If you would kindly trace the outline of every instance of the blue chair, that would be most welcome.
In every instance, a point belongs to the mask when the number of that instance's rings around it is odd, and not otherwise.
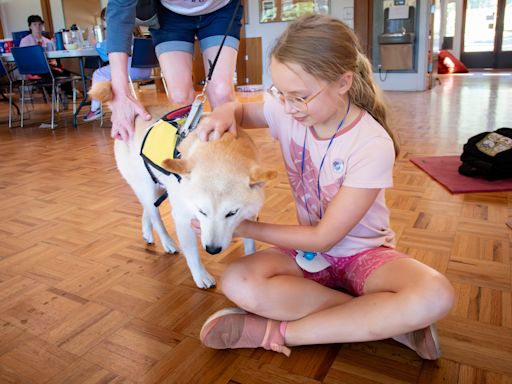
[[[160,67],[158,59],[155,52],[155,47],[152,39],[148,38],[134,38],[133,41],[131,68],[158,68]],[[161,79],[163,83],[166,94],[168,95],[167,84],[166,86],[165,79],[161,76],[151,76],[151,80],[157,79]],[[130,83],[133,94],[135,98],[137,98],[134,87],[133,82],[130,76],[129,77]],[[140,82],[144,80],[135,81]]]
[[[59,113],[58,109],[60,97],[59,97],[61,85],[68,82],[72,82],[73,94],[73,112],[75,111],[76,105],[76,81],[80,78],[75,76],[70,76],[54,77],[47,60],[43,47],[38,45],[23,47],[17,47],[10,49],[18,70],[21,75],[23,75],[21,83],[21,127],[23,127],[24,109],[24,97],[25,85],[32,85],[38,87],[46,87],[51,86],[52,93],[51,120],[51,129],[54,129],[54,113],[56,108]],[[25,75],[45,75],[45,78],[34,80],[26,80]]]
[[[29,30],[24,30],[22,31],[12,32],[12,36],[14,47],[19,47],[20,42],[23,38],[31,33],[31,31]]]

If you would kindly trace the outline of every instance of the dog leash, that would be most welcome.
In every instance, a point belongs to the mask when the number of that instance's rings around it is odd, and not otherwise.
[[[201,93],[197,95],[191,107],[191,110],[185,123],[178,132],[181,138],[186,137],[190,131],[196,128],[201,116],[203,113],[203,106],[207,99],[206,92],[207,87],[211,79],[226,39],[233,25],[236,15],[241,4],[241,0],[237,0],[236,6],[224,35],[221,43],[214,59],[213,63],[209,59],[209,70],[204,83]]]

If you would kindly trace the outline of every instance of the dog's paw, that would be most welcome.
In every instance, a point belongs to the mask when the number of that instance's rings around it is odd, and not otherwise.
[[[144,241],[148,244],[154,244],[154,238],[152,232],[153,231],[150,231],[146,233],[143,232],[143,237]]]
[[[216,282],[214,277],[211,275],[205,270],[201,273],[193,276],[194,281],[198,288],[204,289],[213,288],[216,286]]]
[[[173,240],[169,237],[161,240],[162,246],[164,249],[166,253],[172,253],[172,254],[177,252],[177,247]]]

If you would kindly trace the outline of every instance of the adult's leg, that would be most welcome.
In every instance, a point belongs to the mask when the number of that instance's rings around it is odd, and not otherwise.
[[[170,51],[159,54],[159,60],[163,75],[169,90],[171,101],[181,105],[191,104],[195,97],[195,93],[192,81],[192,54],[184,51]]]
[[[363,295],[355,298],[299,277],[298,268],[294,272],[293,260],[286,261],[285,256],[273,251],[264,251],[239,260],[228,268],[222,277],[222,287],[227,297],[246,310],[268,318],[289,321],[286,330],[286,346],[342,342],[357,342],[384,339],[425,327],[447,314],[453,304],[453,290],[446,278],[436,271],[412,259],[400,259],[388,262],[371,273],[366,282]]]
[[[218,61],[214,69],[211,81],[210,81],[207,89],[207,93],[210,104],[213,109],[219,105],[234,100],[234,94],[233,79],[236,66],[237,54],[238,54],[237,50],[229,46],[224,46],[221,51]],[[205,49],[203,53],[203,59],[206,75],[209,71],[209,60],[213,63],[219,48],[218,46],[213,46]]]

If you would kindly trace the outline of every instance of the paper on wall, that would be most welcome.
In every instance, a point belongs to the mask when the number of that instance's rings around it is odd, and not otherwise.
[[[398,6],[391,6],[389,9],[389,19],[407,19],[409,16],[409,6],[407,5],[402,5]]]

